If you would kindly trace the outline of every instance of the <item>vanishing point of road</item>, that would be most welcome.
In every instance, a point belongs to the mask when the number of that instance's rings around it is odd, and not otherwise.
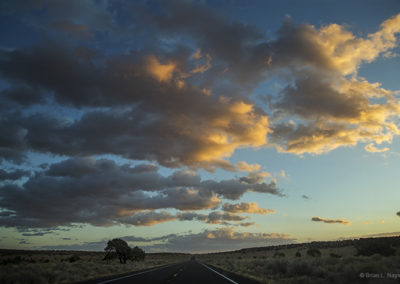
[[[112,276],[100,279],[81,282],[81,284],[125,284],[129,283],[142,284],[215,284],[213,283],[222,284],[254,284],[259,282],[234,274],[225,272],[206,264],[200,263],[194,260],[179,263],[131,273],[117,276]]]

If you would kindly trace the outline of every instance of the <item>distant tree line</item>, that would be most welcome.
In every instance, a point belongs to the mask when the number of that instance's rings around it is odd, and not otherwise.
[[[104,250],[106,251],[106,253],[103,260],[105,260],[109,261],[116,258],[119,258],[120,263],[125,264],[127,260],[136,261],[141,261],[145,259],[145,251],[136,246],[133,248],[129,247],[129,246],[126,241],[125,241],[121,239],[114,239],[109,241],[108,241],[107,245]]]

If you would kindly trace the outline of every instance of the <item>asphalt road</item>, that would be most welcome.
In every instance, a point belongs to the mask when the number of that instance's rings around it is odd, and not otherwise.
[[[215,283],[220,284],[251,284],[260,283],[253,280],[248,279],[238,275],[222,271],[214,267],[197,262],[198,261],[192,261],[194,260],[147,270],[113,277],[109,277],[102,279],[92,280],[82,283],[89,284],[95,284],[93,283],[102,284],[124,284],[128,283],[143,284],[198,284],[211,284]]]

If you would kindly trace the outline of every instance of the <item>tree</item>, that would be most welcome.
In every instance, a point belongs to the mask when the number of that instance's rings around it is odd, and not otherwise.
[[[119,258],[120,263],[125,264],[128,259],[132,260],[133,261],[137,261],[144,260],[145,256],[145,252],[143,250],[136,246],[132,249],[128,245],[124,240],[120,239],[115,239],[108,241],[106,248],[105,247],[106,254],[103,260],[111,260],[117,257]]]
[[[131,250],[131,260],[134,261],[141,261],[145,259],[145,254],[144,250],[140,249],[140,248],[136,246],[132,249]]]

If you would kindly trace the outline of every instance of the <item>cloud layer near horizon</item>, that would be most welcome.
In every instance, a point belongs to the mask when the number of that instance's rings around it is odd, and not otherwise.
[[[210,252],[231,250],[240,249],[246,247],[289,244],[297,241],[289,235],[278,233],[250,233],[237,231],[230,227],[220,228],[210,230],[205,230],[199,233],[172,234],[151,238],[145,238],[133,236],[120,237],[128,242],[132,242],[136,245],[138,244],[148,252],[189,252]],[[49,246],[41,247],[41,249],[56,249],[79,250],[103,250],[107,240],[103,241],[89,242],[81,244],[77,244],[56,246]],[[195,251],[192,244],[196,244]]]

